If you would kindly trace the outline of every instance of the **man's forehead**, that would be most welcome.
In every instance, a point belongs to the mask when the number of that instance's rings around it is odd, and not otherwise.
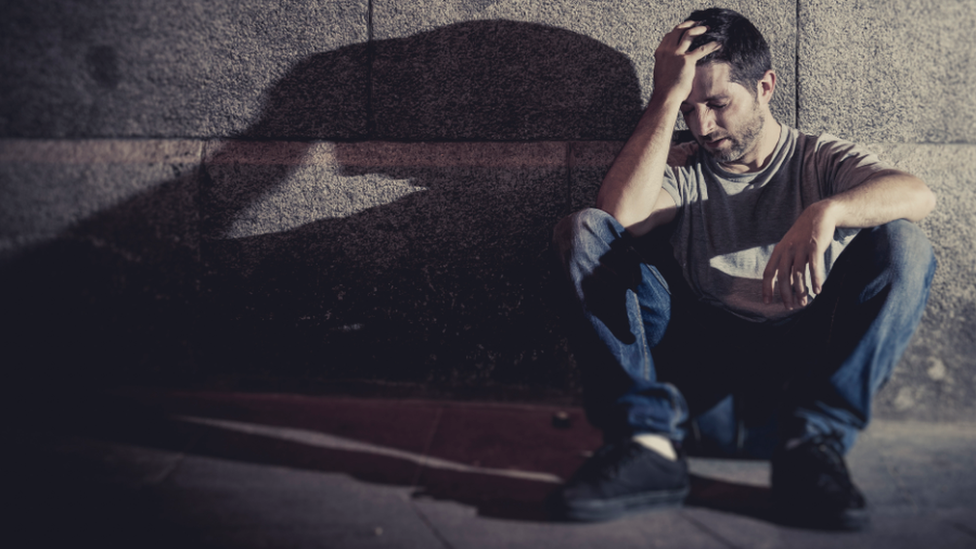
[[[719,100],[728,99],[737,92],[749,92],[743,86],[730,80],[731,66],[724,62],[714,62],[696,67],[696,74],[693,84],[692,91],[686,102],[702,103]],[[735,89],[736,86],[743,89],[739,90]]]

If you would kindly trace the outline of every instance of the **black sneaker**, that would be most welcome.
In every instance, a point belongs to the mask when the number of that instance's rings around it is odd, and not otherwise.
[[[831,436],[817,436],[790,449],[779,449],[772,458],[772,496],[778,518],[785,524],[803,527],[838,530],[859,530],[868,524],[867,504],[864,496],[852,482],[842,455],[842,447],[838,438]]]
[[[680,506],[688,494],[690,486],[687,461],[681,452],[674,462],[630,439],[604,445],[590,458],[582,466],[566,484],[551,495],[548,501],[549,508],[556,518],[578,521],[597,521],[614,519],[628,513],[650,509]]]

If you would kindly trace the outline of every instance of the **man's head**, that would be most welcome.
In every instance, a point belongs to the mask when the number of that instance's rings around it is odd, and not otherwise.
[[[770,136],[764,130],[775,126],[768,107],[777,80],[771,68],[769,48],[765,40],[752,23],[734,11],[715,8],[692,13],[689,19],[707,27],[708,31],[694,39],[689,51],[711,42],[719,42],[722,47],[698,61],[692,92],[682,104],[681,111],[686,123],[700,145],[721,162],[761,163],[770,145]]]
[[[707,32],[696,37],[692,42],[689,51],[711,42],[717,42],[723,47],[696,62],[700,66],[715,62],[729,63],[731,70],[730,79],[750,90],[755,90],[757,84],[772,67],[770,49],[764,37],[750,21],[735,11],[719,8],[694,11],[686,20],[695,21],[708,28]]]

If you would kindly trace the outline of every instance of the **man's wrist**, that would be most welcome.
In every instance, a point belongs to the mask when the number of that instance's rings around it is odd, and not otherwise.
[[[658,109],[672,110],[676,112],[680,110],[680,104],[686,99],[687,94],[682,95],[672,90],[666,90],[660,89],[653,92],[648,105],[648,110],[651,110],[652,107]]]
[[[821,224],[827,224],[836,229],[842,214],[842,205],[837,201],[831,198],[827,198],[814,203],[810,208],[815,219]]]

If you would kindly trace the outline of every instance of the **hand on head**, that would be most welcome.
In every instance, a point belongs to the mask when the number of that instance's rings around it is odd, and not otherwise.
[[[672,93],[680,100],[684,100],[691,92],[695,74],[695,68],[698,61],[713,52],[721,48],[720,44],[713,41],[689,51],[691,45],[694,39],[708,31],[707,27],[699,25],[696,21],[684,21],[666,34],[655,52],[654,83],[654,93]]]

